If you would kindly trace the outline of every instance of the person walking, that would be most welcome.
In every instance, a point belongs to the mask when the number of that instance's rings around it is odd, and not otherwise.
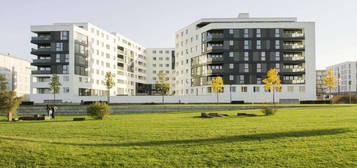
[[[51,119],[52,113],[52,107],[48,105],[47,106],[47,111],[49,119]]]
[[[52,118],[55,119],[55,113],[57,109],[57,107],[53,105],[52,108]]]

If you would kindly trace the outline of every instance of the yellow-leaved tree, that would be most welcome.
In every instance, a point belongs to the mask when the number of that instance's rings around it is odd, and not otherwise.
[[[279,73],[277,69],[273,68],[274,69],[270,69],[267,73],[267,78],[263,80],[264,85],[264,89],[267,91],[271,91],[273,95],[273,103],[275,109],[275,92],[280,92],[282,89],[281,85],[281,81],[279,77]]]
[[[329,100],[331,97],[331,93],[332,95],[331,90],[335,88],[336,88],[336,80],[334,76],[333,72],[330,68],[330,70],[328,70],[328,74],[327,75],[324,79],[324,84],[329,90],[330,95],[329,96]]]
[[[215,77],[214,81],[213,79],[211,83],[212,92],[217,94],[217,103],[219,102],[219,98],[218,93],[219,93],[223,92],[224,84],[223,80],[222,78],[218,76],[219,77]]]

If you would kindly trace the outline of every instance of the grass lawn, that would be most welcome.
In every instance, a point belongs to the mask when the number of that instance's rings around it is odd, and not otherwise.
[[[11,123],[0,121],[0,167],[113,167],[255,167],[357,167],[357,106],[346,107],[330,105],[325,107],[281,109],[276,115],[264,117],[236,117],[236,112],[259,113],[258,110],[235,111],[223,112],[232,115],[228,117],[203,119],[195,117],[200,114],[197,112],[170,113],[134,114],[112,115],[107,120],[101,121],[91,120],[76,122],[71,121],[73,117],[59,117],[54,121],[26,121]]]

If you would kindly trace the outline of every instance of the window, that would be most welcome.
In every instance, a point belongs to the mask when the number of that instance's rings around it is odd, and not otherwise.
[[[154,69],[153,73],[156,74],[156,71]]]
[[[69,93],[69,87],[63,87],[63,93]]]
[[[245,38],[249,37],[249,30],[248,29],[244,29],[244,36]]]
[[[63,65],[63,72],[64,74],[68,74],[69,73],[68,66],[69,65]]]
[[[261,64],[259,62],[257,65],[257,72],[261,72],[262,68],[261,70]]]
[[[56,43],[56,51],[63,51],[63,43]]]
[[[244,40],[244,49],[249,49],[249,41],[248,40]]]
[[[162,61],[164,59],[161,57],[159,57],[159,60]]]
[[[156,54],[156,50],[153,50],[152,53],[155,54]]]
[[[230,89],[231,92],[236,92],[236,87],[235,86],[231,86]]]
[[[294,86],[288,86],[287,88],[288,92],[293,92],[294,90]]]
[[[260,92],[260,87],[256,86],[253,87],[253,92]]]
[[[279,73],[280,70],[280,64],[278,62],[276,65],[276,69],[277,69]]]
[[[229,43],[230,46],[233,46],[234,45],[234,41],[232,40],[230,40]]]
[[[275,60],[278,61],[280,61],[280,52],[276,52],[275,56]]]
[[[234,69],[234,64],[229,64],[229,69]]]
[[[56,54],[56,60],[57,64],[59,62],[61,62],[60,57],[61,55],[60,54]]]
[[[277,40],[275,42],[275,49],[280,49],[280,42],[281,41]]]
[[[256,49],[261,49],[261,40],[257,40],[256,47]]]
[[[239,82],[240,84],[244,84],[244,75],[239,75]]]
[[[257,29],[256,32],[256,37],[259,38],[261,37],[261,29]]]
[[[159,54],[163,54],[163,51],[161,50],[160,49]]]
[[[249,52],[244,52],[244,61],[249,61]]]
[[[256,78],[257,82],[257,84],[262,84],[261,78]]]
[[[156,57],[153,57],[153,60],[156,60]]]
[[[261,61],[265,61],[266,59],[266,53],[265,52],[261,52]]]
[[[234,80],[234,75],[229,75],[229,80]]]
[[[242,86],[241,88],[241,92],[247,92],[247,90],[248,90],[246,86]]]
[[[249,64],[244,64],[244,72],[249,72]]]
[[[279,29],[275,29],[275,37],[280,37],[280,30]]]
[[[69,54],[65,54],[65,62],[67,62],[68,64],[69,60]]]
[[[299,86],[299,92],[305,92],[305,86]]]
[[[156,67],[156,64],[153,64],[153,67]]]
[[[234,53],[233,52],[229,52],[229,57],[234,57]]]
[[[68,31],[61,31],[60,34],[60,39],[63,40],[68,40]]]
[[[233,34],[234,33],[233,29],[229,29],[229,34]]]

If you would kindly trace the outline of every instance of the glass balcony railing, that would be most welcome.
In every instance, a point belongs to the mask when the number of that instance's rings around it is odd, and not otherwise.
[[[36,41],[46,40],[50,40],[52,38],[49,36],[35,36],[31,38],[31,40]]]
[[[51,59],[35,59],[34,58],[33,63],[50,63],[51,61]]]
[[[302,67],[299,67],[295,68],[283,68],[283,72],[303,72],[306,70]]]
[[[284,49],[304,49],[304,45],[302,44],[284,44]]]
[[[301,32],[288,32],[284,33],[283,37],[284,35],[284,37],[293,38],[297,38],[304,37],[304,34]]]

